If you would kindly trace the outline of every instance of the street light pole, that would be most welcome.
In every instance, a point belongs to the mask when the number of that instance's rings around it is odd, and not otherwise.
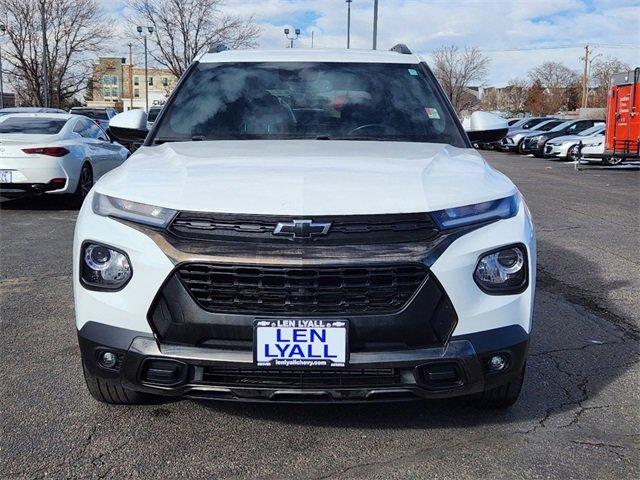
[[[129,51],[129,90],[130,106],[130,110],[134,109],[133,108],[133,74],[132,51],[132,43],[128,43]]]
[[[2,43],[0,40],[0,109],[4,107],[4,99],[3,80],[2,57]],[[3,37],[6,31],[6,27],[4,23],[0,23],[0,37]]]
[[[374,0],[374,9],[373,30],[373,50],[377,50],[377,41],[378,19],[378,0]]]
[[[42,32],[43,54],[43,103],[45,108],[49,107],[49,92],[48,69],[48,62],[46,28],[46,21],[45,0],[40,0],[41,20]]]
[[[352,0],[345,0],[348,6],[347,15],[347,49],[351,48],[350,47],[350,35],[351,15],[351,6]]]
[[[301,31],[297,27],[294,31],[295,36],[289,37],[290,29],[285,27],[284,32],[284,33],[287,39],[290,40],[290,48],[293,49],[294,47],[294,40],[296,40],[299,36]]]
[[[144,55],[145,61],[144,65],[145,75],[145,108],[147,113],[149,112],[148,81],[148,59],[147,38],[147,34],[142,26],[137,26],[137,32],[143,35],[144,49]],[[147,26],[146,28],[149,34],[153,34],[154,28],[151,26]]]

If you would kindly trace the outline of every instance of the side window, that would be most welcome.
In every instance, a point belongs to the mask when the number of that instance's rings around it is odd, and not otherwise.
[[[102,131],[98,125],[94,122],[90,122],[90,124],[87,128],[87,138],[93,138],[95,139],[99,137],[102,133]]]
[[[89,133],[90,121],[87,119],[82,118],[77,121],[73,131],[86,138],[90,138]]]

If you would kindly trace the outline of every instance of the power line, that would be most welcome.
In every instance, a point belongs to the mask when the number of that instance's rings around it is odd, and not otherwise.
[[[486,52],[510,52],[525,51],[548,50],[575,49],[583,49],[586,44],[582,44],[578,45],[570,45],[548,46],[522,47],[518,47],[501,49],[484,49],[480,48],[481,51]],[[592,43],[588,43],[589,46],[601,48],[609,48],[632,49],[640,49],[640,44],[635,45],[633,44],[612,44]]]

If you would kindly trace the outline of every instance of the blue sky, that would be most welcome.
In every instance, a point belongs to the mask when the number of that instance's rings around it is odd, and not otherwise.
[[[530,68],[548,60],[561,61],[573,68],[580,70],[584,44],[601,44],[594,48],[594,54],[614,56],[633,66],[640,64],[640,0],[380,0],[378,48],[388,48],[399,42],[406,43],[412,49],[425,55],[442,45],[450,44],[476,46],[482,49],[492,62],[487,84],[502,85],[516,77],[523,77]],[[342,0],[226,0],[224,10],[231,14],[247,17],[252,16],[261,27],[260,48],[282,48],[287,44],[283,34],[283,27],[299,28],[303,31],[297,46],[310,47],[311,30],[315,32],[315,47],[340,48],[346,47],[346,3]],[[352,48],[371,48],[373,0],[352,0]],[[112,15],[125,35],[127,29],[123,17],[126,11],[121,0],[102,0],[105,10]],[[609,45],[635,44],[637,48],[616,48]],[[125,49],[117,49],[106,53],[123,54]],[[550,49],[550,47],[570,46],[574,48]],[[546,49],[530,50],[542,46]]]

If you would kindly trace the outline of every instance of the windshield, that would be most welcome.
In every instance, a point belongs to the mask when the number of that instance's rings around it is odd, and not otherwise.
[[[83,115],[91,119],[98,120],[109,120],[106,110],[99,110],[77,109],[72,109],[72,114]]]
[[[446,143],[463,148],[467,146],[462,132],[438,94],[433,82],[423,71],[420,65],[358,63],[286,63],[199,64],[190,72],[159,122],[152,141],[157,143],[172,141],[238,139],[308,139],[389,140]]]
[[[559,124],[549,131],[553,132],[557,132],[562,131],[575,122],[573,121],[566,121]]]
[[[25,117],[9,117],[0,122],[0,133],[10,134],[10,133],[33,134],[56,134],[60,131],[67,121],[66,119],[43,118]]]
[[[604,125],[600,124],[602,125],[596,125],[580,132],[576,135],[583,136],[587,136],[594,135],[600,133],[605,130],[604,129]]]
[[[536,130],[545,131],[549,131],[553,129],[557,126],[563,123],[567,123],[559,120],[550,120],[541,124],[534,129]]]

